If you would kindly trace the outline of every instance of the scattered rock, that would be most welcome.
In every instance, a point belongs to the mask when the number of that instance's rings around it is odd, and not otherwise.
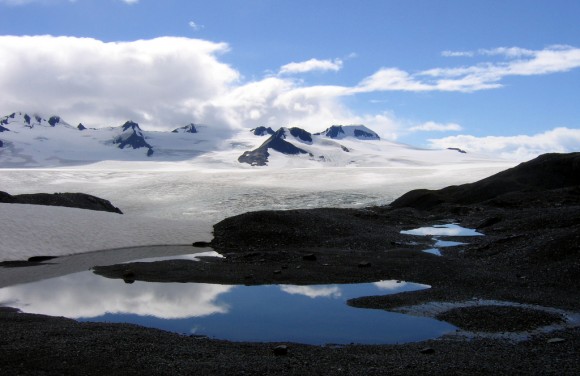
[[[435,353],[435,350],[434,349],[430,347],[427,347],[422,349],[421,348],[420,353],[425,354],[431,354]]]

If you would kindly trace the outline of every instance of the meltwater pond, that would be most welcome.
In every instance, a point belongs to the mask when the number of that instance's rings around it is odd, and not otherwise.
[[[13,286],[0,289],[0,305],[15,307],[27,312],[69,317],[84,321],[115,322],[132,323],[185,334],[205,335],[211,338],[239,341],[282,342],[294,342],[310,344],[347,344],[351,343],[376,344],[403,343],[431,339],[456,330],[452,325],[429,318],[412,316],[391,312],[350,307],[345,303],[348,299],[371,295],[380,295],[424,289],[428,286],[398,281],[381,281],[376,283],[302,286],[291,285],[239,286],[193,283],[159,283],[137,282],[128,285],[122,281],[103,278],[87,271],[27,284]]]

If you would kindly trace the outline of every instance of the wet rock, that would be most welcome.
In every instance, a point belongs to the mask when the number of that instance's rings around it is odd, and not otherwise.
[[[193,243],[192,246],[195,247],[202,248],[209,247],[212,245],[208,242],[198,241]]]

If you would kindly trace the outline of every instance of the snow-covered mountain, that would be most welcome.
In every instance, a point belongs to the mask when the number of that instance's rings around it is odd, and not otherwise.
[[[269,127],[258,127],[250,131],[242,130],[232,135],[227,135],[210,127],[192,123],[166,132],[144,131],[137,123],[129,121],[117,127],[93,128],[84,127],[83,123],[73,126],[56,115],[44,120],[41,116],[17,112],[0,119],[0,168],[37,167],[52,167],[87,164],[104,161],[161,161],[165,162],[184,161],[193,164],[232,167],[268,166],[273,167],[315,167],[432,165],[440,163],[461,163],[490,158],[465,153],[461,150],[431,150],[415,148],[381,139],[375,132],[362,125],[334,125],[321,132],[313,134],[298,127],[283,127],[275,131]]]
[[[420,165],[431,165],[439,163],[460,163],[483,158],[482,156],[468,155],[461,149],[461,156],[457,149],[439,150],[421,149],[380,139],[379,135],[363,125],[334,125],[322,132],[312,134],[300,128],[280,128],[275,132],[269,133],[263,127],[252,130],[254,135],[270,136],[260,146],[245,152],[238,158],[238,162],[256,166],[267,166],[312,167],[321,165],[337,167],[342,166],[367,166]]]
[[[209,135],[199,135],[196,127],[193,123],[170,132],[151,132],[142,130],[136,122],[128,121],[119,127],[87,128],[82,123],[75,127],[69,124],[56,115],[47,120],[39,116],[18,112],[0,119],[0,167],[42,167],[84,164],[107,160],[131,161],[154,160],[165,161],[188,160],[207,152],[214,150],[215,136]]]

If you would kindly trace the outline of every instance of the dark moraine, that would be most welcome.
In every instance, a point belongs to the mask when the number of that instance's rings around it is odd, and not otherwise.
[[[0,191],[0,202],[4,203],[42,205],[49,206],[59,206],[101,211],[113,212],[114,213],[123,214],[121,210],[113,205],[107,200],[94,196],[82,193],[52,193],[54,194],[43,193],[12,195]]]

